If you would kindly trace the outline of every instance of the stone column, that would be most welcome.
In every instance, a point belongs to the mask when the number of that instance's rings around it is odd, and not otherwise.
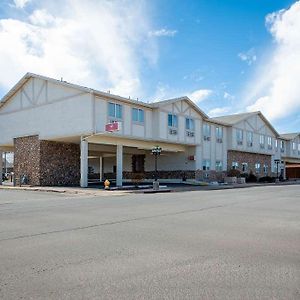
[[[103,182],[103,158],[104,157],[100,156],[99,165],[99,171],[100,179],[99,177],[101,183],[102,180]]]
[[[122,186],[123,178],[123,145],[117,145],[117,172],[116,181],[116,185],[120,187]]]
[[[3,167],[3,153],[4,152],[0,151],[0,170],[1,170],[0,174],[1,172],[0,177],[0,185],[2,185],[2,181]]]
[[[81,152],[80,161],[80,176],[81,174],[80,181],[80,186],[83,187],[88,187],[88,142],[82,139],[81,142],[80,148]]]

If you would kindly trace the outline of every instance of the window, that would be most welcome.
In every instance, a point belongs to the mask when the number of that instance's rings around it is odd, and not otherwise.
[[[239,129],[236,129],[236,135],[237,143],[238,145],[242,145],[243,143],[243,130]]]
[[[222,171],[223,169],[222,161],[216,161],[216,169],[215,167],[216,171]]]
[[[248,147],[252,147],[253,145],[253,132],[248,131],[247,134],[247,145]]]
[[[298,155],[300,155],[300,144],[298,144]]]
[[[278,148],[278,141],[279,140],[275,139],[275,145],[276,151]]]
[[[267,139],[268,149],[271,150],[272,148],[272,137],[268,136]]]
[[[222,143],[223,139],[223,128],[221,127],[216,127],[216,140],[218,143]]]
[[[204,140],[209,141],[210,141],[211,133],[211,126],[208,124],[203,124],[203,132]]]
[[[210,170],[210,160],[203,160],[203,170],[207,171]]]
[[[265,175],[268,174],[268,165],[266,164],[264,164],[263,169],[263,171]]]
[[[285,150],[285,144],[283,140],[280,141],[280,146],[281,152],[284,152]]]
[[[292,149],[294,153],[296,150],[296,143],[294,141],[292,144]]]
[[[260,167],[261,169],[260,163],[256,163],[255,166],[255,171],[258,175],[260,172]]]
[[[238,169],[239,167],[239,166],[238,162],[232,162],[232,169]]]
[[[144,121],[144,110],[135,108],[132,108],[132,121],[134,122],[138,122],[143,123]]]
[[[260,141],[260,147],[262,150],[265,146],[265,136],[264,135],[260,135],[259,139]]]
[[[109,117],[120,119],[122,119],[122,105],[114,103],[109,103]]]
[[[242,172],[246,173],[248,170],[248,163],[242,163]]]
[[[194,123],[194,119],[188,118],[186,118],[186,130],[194,131],[195,129]]]
[[[168,125],[169,127],[173,127],[177,128],[178,126],[178,120],[176,115],[172,114],[168,114]]]

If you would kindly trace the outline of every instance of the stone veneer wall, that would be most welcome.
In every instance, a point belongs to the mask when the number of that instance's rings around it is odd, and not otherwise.
[[[38,136],[27,136],[27,137],[14,138],[14,146],[15,150],[14,155],[14,171],[16,180],[16,184],[19,184],[20,176],[24,175],[28,176],[29,184],[36,186],[49,186],[60,185],[77,186],[80,182],[80,146],[76,144],[55,142],[40,140]]]
[[[38,136],[28,136],[26,137],[14,138],[14,173],[17,186],[20,181],[20,176],[24,175],[28,176],[29,182],[32,185],[36,185],[36,186],[40,185],[40,142]]]
[[[242,169],[242,163],[248,163],[248,169],[247,173],[253,172],[253,174],[260,176],[265,176],[263,168],[264,164],[268,165],[268,174],[266,175],[271,175],[271,155],[268,155],[253,153],[244,152],[229,150],[227,155],[228,155],[227,159],[228,171],[231,167],[233,162],[238,162],[240,172]],[[255,171],[255,165],[256,163],[260,163],[261,167],[260,169],[260,173],[258,175]]]
[[[49,141],[42,140],[40,143],[40,185],[45,186],[78,186],[80,183],[80,146],[77,144],[68,143],[64,143]]]

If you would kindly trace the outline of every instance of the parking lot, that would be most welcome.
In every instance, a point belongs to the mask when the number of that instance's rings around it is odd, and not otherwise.
[[[300,299],[300,185],[293,185],[210,191],[197,191],[147,195],[141,194],[113,195],[102,197],[26,191],[0,190],[0,299]]]

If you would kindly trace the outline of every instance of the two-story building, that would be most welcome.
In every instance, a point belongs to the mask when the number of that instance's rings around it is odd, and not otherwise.
[[[276,171],[275,159],[283,162],[279,167],[284,170],[284,165],[289,163],[288,158],[295,158],[298,163],[299,136],[292,137],[297,149],[296,154],[292,143],[291,153],[287,144],[288,138],[280,135],[260,112],[242,114],[213,118],[208,116],[187,97],[183,97],[152,103],[148,103],[118,96],[62,81],[34,74],[28,73],[6,94],[0,103],[0,151],[14,151],[14,171],[17,182],[25,176],[29,184],[36,185],[80,185],[85,188],[91,180],[116,179],[117,185],[121,186],[124,180],[130,180],[140,173],[146,179],[152,179],[154,175],[154,158],[150,150],[158,144],[162,149],[158,166],[159,179],[172,180],[198,179],[203,180],[221,180],[228,169],[236,168],[245,173],[254,172],[259,176],[270,175]]]

